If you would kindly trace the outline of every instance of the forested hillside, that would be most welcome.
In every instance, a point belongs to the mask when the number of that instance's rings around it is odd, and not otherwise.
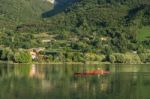
[[[50,3],[43,0],[0,0],[0,28],[8,27],[10,28],[9,26],[13,27],[24,22],[28,22],[33,21],[34,23],[35,19],[37,21],[39,21],[40,16],[41,18],[41,13],[42,13],[49,10],[50,9],[52,5]]]
[[[95,40],[99,40],[100,37],[105,37],[109,38],[110,42],[105,44],[110,44],[112,49],[114,50],[121,51],[123,48],[127,50],[129,49],[133,50],[138,48],[137,47],[134,43],[137,43],[137,36],[139,32],[142,27],[149,27],[150,23],[150,21],[149,14],[150,16],[149,8],[150,10],[149,0],[125,0],[127,1],[121,0],[91,0],[77,0],[74,4],[67,8],[62,12],[52,17],[48,17],[44,19],[43,23],[37,24],[26,24],[22,25],[17,29],[22,32],[25,31],[36,30],[36,32],[38,32],[45,31],[50,33],[48,34],[59,34],[59,36],[63,36],[65,40],[72,37],[72,35],[77,36],[77,37],[82,42],[82,38],[84,37],[90,40],[91,43],[95,38]],[[87,44],[84,39],[84,45],[90,45],[92,44]],[[129,47],[127,46],[129,45],[133,45],[135,46]],[[100,43],[99,41],[93,41],[96,42]],[[116,37],[119,36],[121,37]],[[115,43],[117,42],[118,44]],[[101,45],[103,44],[98,44]]]
[[[76,52],[77,57],[72,58],[68,58],[72,60],[81,61],[85,53],[94,53],[86,55],[92,58],[96,55],[103,55],[107,56],[102,60],[111,60],[110,56],[114,53],[121,53],[134,52],[139,54],[144,53],[150,48],[150,0],[71,0],[67,0],[63,2],[57,1],[58,3],[55,5],[39,0],[1,0],[0,11],[0,19],[1,29],[0,44],[7,47],[14,48],[24,48],[26,49],[36,47],[42,47],[46,48],[45,55],[52,55],[54,60],[54,51],[56,56],[65,57],[73,57],[74,55],[68,52]],[[6,7],[3,5],[7,5]],[[148,56],[145,60],[149,57]],[[112,56],[115,57],[115,55]]]

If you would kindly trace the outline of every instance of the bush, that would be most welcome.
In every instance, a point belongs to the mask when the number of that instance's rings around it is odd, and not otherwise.
[[[13,61],[14,53],[13,51],[9,51],[7,54],[7,60],[12,61]]]
[[[72,60],[75,62],[83,62],[84,60],[83,54],[79,52],[74,52],[73,55]]]
[[[111,55],[110,54],[109,60],[110,58],[110,62],[123,63],[141,63],[141,60],[139,56],[137,55],[139,54],[127,53],[124,54],[120,53],[115,53]]]
[[[86,53],[85,56],[86,61],[98,61],[102,62],[105,58],[105,55],[98,55],[94,53]]]
[[[112,55],[115,57],[115,62],[118,63],[123,63],[124,62],[124,58],[123,54],[119,53],[116,53]]]
[[[14,61],[18,63],[30,63],[32,60],[32,58],[29,52],[25,51],[23,51],[15,53],[14,57]]]
[[[51,55],[49,55],[48,58],[49,61],[53,61],[53,56]]]
[[[7,54],[8,52],[4,50],[2,52],[1,59],[3,60],[7,60]]]
[[[143,53],[139,54],[139,56],[141,60],[141,61],[145,63],[150,62],[150,53]]]
[[[0,58],[3,60],[10,60],[13,55],[13,53],[11,49],[7,48],[6,48],[4,49],[3,49],[1,53],[1,57]]]
[[[116,59],[114,55],[110,55],[109,57],[109,61],[112,63],[113,63],[117,60]]]
[[[141,63],[141,60],[139,56],[137,55],[139,54],[127,53],[124,55],[124,63]]]

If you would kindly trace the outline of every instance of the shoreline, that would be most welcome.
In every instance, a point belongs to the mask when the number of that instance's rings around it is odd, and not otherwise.
[[[0,61],[0,63],[5,64],[38,64],[36,65],[41,64],[45,65],[43,64],[57,65],[67,64],[68,65],[92,65],[90,64],[95,65],[99,65],[100,64],[111,65],[109,64],[114,65],[120,64],[125,65],[139,65],[146,64],[150,64],[150,63],[118,63],[104,62],[93,62],[95,61],[91,62],[93,61],[89,62],[84,62],[86,63],[80,62],[38,62],[24,63],[15,63],[11,61]]]

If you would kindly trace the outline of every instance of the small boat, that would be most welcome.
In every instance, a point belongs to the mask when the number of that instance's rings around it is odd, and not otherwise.
[[[90,70],[92,71],[79,72],[73,74],[77,76],[92,75],[98,75],[109,74],[110,72],[111,71],[101,70]]]

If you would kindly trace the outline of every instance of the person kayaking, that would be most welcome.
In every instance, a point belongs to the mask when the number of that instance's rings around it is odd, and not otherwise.
[[[74,73],[74,75],[83,75],[81,76],[86,75],[98,75],[109,74],[110,72],[111,71],[107,71],[100,69],[102,68],[97,68],[97,70],[91,70],[83,72]]]
[[[102,70],[99,66],[98,71],[101,71],[101,74],[104,74],[104,70]]]

